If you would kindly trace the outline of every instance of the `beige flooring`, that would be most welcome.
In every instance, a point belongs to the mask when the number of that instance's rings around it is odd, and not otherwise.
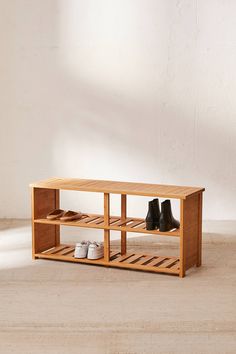
[[[215,222],[204,224],[203,265],[200,269],[192,269],[184,279],[173,276],[110,268],[41,260],[31,261],[30,226],[29,221],[4,220],[0,221],[0,354],[12,353],[27,354],[41,353],[70,354],[95,354],[176,353],[213,354],[236,353],[236,222]],[[129,247],[136,250],[144,248],[152,254],[155,248],[159,254],[172,255],[178,251],[176,241],[170,238],[142,236],[130,239]],[[117,241],[112,242],[117,245]]]

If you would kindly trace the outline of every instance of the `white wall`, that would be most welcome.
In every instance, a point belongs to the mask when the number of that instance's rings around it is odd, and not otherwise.
[[[30,217],[29,182],[51,176],[60,176],[109,179],[206,186],[204,219],[236,219],[235,199],[236,195],[236,165],[235,161],[236,139],[236,23],[235,19],[236,1],[212,0],[60,0],[0,0],[0,39],[1,43],[0,70],[0,106],[1,110],[0,151],[1,164],[0,179],[0,217]],[[93,209],[94,198],[89,196],[85,206]],[[73,207],[77,202],[75,197],[69,197]],[[144,210],[140,205],[140,212]]]

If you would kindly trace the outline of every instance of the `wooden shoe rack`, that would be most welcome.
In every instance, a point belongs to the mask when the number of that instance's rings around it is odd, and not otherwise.
[[[96,180],[74,179],[52,178],[30,184],[32,191],[32,259],[40,258],[107,266],[172,274],[184,277],[187,270],[192,267],[201,265],[202,231],[202,195],[204,188],[138,183]],[[164,232],[157,230],[147,231],[144,218],[127,217],[127,195],[132,195],[180,199],[180,229]],[[89,214],[78,221],[63,222],[59,220],[47,220],[46,215],[54,209],[59,208],[60,202],[60,190],[67,190],[104,193],[104,214]],[[65,225],[85,228],[104,229],[104,258],[96,260],[78,259],[73,257],[75,246],[60,243],[60,225]],[[180,241],[180,251],[178,257],[166,257],[141,253],[135,254],[126,250],[127,232],[131,232],[164,236],[178,237]],[[110,194],[121,194],[121,211],[120,216],[110,216]],[[110,230],[121,231],[121,243],[120,252],[111,250],[110,243]]]

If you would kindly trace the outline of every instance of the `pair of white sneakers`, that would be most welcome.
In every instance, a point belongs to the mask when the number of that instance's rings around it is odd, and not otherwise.
[[[82,241],[82,242],[76,244],[74,255],[74,258],[80,258],[97,259],[102,258],[104,255],[104,250],[103,243],[86,241]]]

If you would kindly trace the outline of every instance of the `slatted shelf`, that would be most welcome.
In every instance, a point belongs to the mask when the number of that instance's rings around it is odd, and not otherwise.
[[[37,182],[31,184],[32,194],[32,257],[67,261],[141,270],[174,274],[184,277],[187,270],[194,266],[201,267],[202,241],[202,208],[204,188],[168,185],[98,180],[67,178],[49,178],[49,179]],[[128,195],[147,196],[154,198],[174,198],[179,200],[180,218],[180,228],[164,232],[157,230],[147,230],[144,218],[131,217],[127,215]],[[60,208],[60,190],[70,190],[82,192],[90,192],[103,193],[103,209],[102,214],[84,214],[80,220],[71,221],[49,220],[45,217],[53,210]],[[104,252],[104,258],[98,260],[74,259],[74,246],[61,244],[60,237],[60,230],[62,225],[103,230]],[[179,237],[179,253],[178,258],[145,254],[127,251],[127,232]],[[120,216],[110,215],[110,197],[112,193],[120,195]],[[111,252],[110,235],[112,230],[120,232],[120,252],[116,251]]]
[[[171,231],[167,232],[161,232],[158,230],[146,230],[146,224],[144,219],[138,218],[125,218],[124,220],[117,216],[111,216],[109,220],[110,220],[109,225],[105,225],[103,215],[93,214],[89,214],[87,215],[83,215],[80,220],[71,221],[49,220],[45,218],[39,219],[34,220],[35,223],[61,225],[73,226],[90,228],[103,229],[140,233],[154,234],[159,235],[174,236],[179,237],[180,233],[179,229],[175,229]]]
[[[82,259],[74,258],[74,252],[75,246],[62,244],[40,253],[35,254],[36,258],[40,258],[65,261],[71,262],[82,263],[115,267],[140,270],[179,275],[179,258],[173,257],[161,257],[154,255],[137,254],[133,252],[130,252],[122,256],[119,251],[114,251],[110,252],[110,261],[107,261],[103,258],[96,260],[90,260],[86,258]]]

